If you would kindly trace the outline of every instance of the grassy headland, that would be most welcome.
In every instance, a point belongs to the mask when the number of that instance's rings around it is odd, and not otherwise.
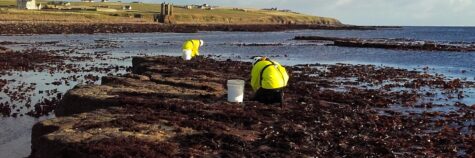
[[[27,10],[17,9],[16,0],[0,0],[0,34],[39,34],[104,33],[169,32],[225,31],[253,31],[257,32],[268,31],[278,31],[296,29],[374,29],[372,28],[344,25],[336,19],[302,14],[287,10],[274,10],[215,7],[210,7],[199,9],[201,6],[195,6],[191,9],[184,6],[175,6],[172,17],[174,25],[162,25],[154,21],[154,15],[161,12],[161,5],[159,4],[137,2],[133,3],[107,2],[96,2],[92,3],[86,2],[63,2],[55,1],[56,4],[49,3],[50,0],[37,0],[37,4],[41,4],[44,8],[40,10]],[[127,8],[124,6],[131,6],[131,9]]]
[[[82,23],[153,23],[153,15],[160,12],[160,4],[138,3],[102,2],[89,3],[85,2],[73,2],[68,6],[63,8],[83,8],[81,9],[55,9],[33,10],[21,10],[15,9],[16,5],[16,0],[0,0],[0,22],[49,22]],[[177,24],[290,24],[314,24],[337,25],[341,24],[337,19],[307,15],[293,12],[287,12],[275,10],[245,9],[241,9],[218,7],[211,10],[201,9],[196,8],[192,9],[187,9],[177,6],[174,9],[175,20]],[[126,5],[130,5],[133,10],[125,10],[121,9]],[[44,5],[48,5],[46,1],[38,1]]]

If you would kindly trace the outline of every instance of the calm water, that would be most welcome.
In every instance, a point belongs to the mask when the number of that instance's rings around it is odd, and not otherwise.
[[[362,48],[352,48],[316,45],[292,40],[294,36],[309,35],[336,37],[383,38],[404,38],[445,42],[475,42],[475,28],[447,27],[406,27],[402,29],[389,29],[365,31],[351,30],[352,31],[315,30],[258,33],[242,32],[203,32],[191,34],[167,33],[121,34],[73,35],[44,35],[22,36],[0,36],[0,41],[24,42],[26,43],[59,41],[58,45],[45,45],[36,48],[44,49],[85,48],[81,53],[92,54],[99,51],[106,51],[111,53],[110,57],[125,57],[149,55],[170,55],[179,56],[181,52],[181,44],[185,39],[198,38],[205,40],[205,46],[200,51],[202,55],[211,55],[216,56],[220,59],[248,60],[249,57],[256,55],[268,55],[286,65],[321,63],[329,64],[338,63],[363,64],[372,64],[420,70],[425,67],[429,67],[432,73],[441,73],[452,78],[465,78],[473,81],[475,77],[475,52],[442,52],[408,51]],[[0,157],[23,157],[28,155],[30,151],[30,142],[31,126],[36,122],[47,117],[36,119],[25,116],[17,118],[0,118]],[[50,75],[44,72],[17,72],[12,76],[0,76],[3,79],[15,79],[19,82],[31,83],[35,82],[46,83],[72,74]],[[81,81],[77,81],[68,86],[58,86],[39,84],[36,91],[43,90],[57,90],[63,93]],[[131,58],[123,60],[112,59],[104,60],[95,60],[93,64],[106,63],[110,65],[131,66]],[[96,40],[104,40],[111,41],[120,47],[92,48]],[[242,43],[256,43],[260,44],[277,43],[284,44],[281,46],[243,47],[235,45]],[[17,50],[36,47],[30,44],[23,44],[19,45],[12,45],[6,46]],[[475,104],[475,100],[471,97],[464,100],[468,105]],[[35,94],[35,98],[41,98],[41,94]]]
[[[351,48],[311,45],[291,40],[293,37],[301,35],[313,35],[335,37],[383,38],[405,38],[421,40],[441,41],[448,42],[475,42],[475,28],[465,27],[406,27],[402,29],[387,29],[367,31],[352,30],[348,31],[321,30],[276,32],[264,33],[234,32],[206,32],[191,34],[163,33],[128,34],[108,34],[86,35],[47,35],[25,36],[0,36],[0,41],[6,41],[29,42],[33,41],[40,42],[59,41],[63,44],[65,48],[86,45],[100,39],[115,41],[119,41],[123,48],[84,50],[87,51],[111,51],[116,55],[128,55],[133,56],[138,54],[159,55],[157,54],[176,55],[180,54],[182,41],[191,38],[199,38],[204,40],[206,45],[201,51],[203,55],[221,55],[226,58],[234,58],[238,56],[245,57],[256,55],[280,56],[282,57],[273,57],[285,64],[289,65],[305,63],[334,63],[371,64],[383,65],[408,68],[419,68],[425,66],[436,69],[435,71],[450,75],[459,75],[460,70],[468,70],[469,74],[460,74],[463,76],[471,78],[475,77],[475,72],[469,70],[473,70],[475,66],[475,53],[459,52],[442,52],[408,51],[391,50],[367,48]],[[241,47],[234,45],[239,43],[281,43],[285,46],[247,47]],[[130,65],[127,60],[123,65]]]

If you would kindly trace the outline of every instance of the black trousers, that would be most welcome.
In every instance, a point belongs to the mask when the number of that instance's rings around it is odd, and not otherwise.
[[[255,94],[254,100],[262,103],[267,104],[282,103],[284,99],[284,94],[283,89],[269,89],[259,88]]]

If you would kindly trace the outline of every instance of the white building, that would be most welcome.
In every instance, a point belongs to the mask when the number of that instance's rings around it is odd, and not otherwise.
[[[124,6],[123,5],[123,10],[132,10],[132,6],[128,5]]]
[[[17,0],[17,8],[20,9],[37,10],[42,9],[42,5],[40,4],[36,4],[36,0]]]

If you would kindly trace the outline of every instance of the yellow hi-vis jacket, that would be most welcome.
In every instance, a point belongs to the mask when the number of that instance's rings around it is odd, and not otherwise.
[[[251,85],[254,91],[256,92],[259,88],[270,89],[277,89],[282,88],[286,86],[289,79],[289,77],[287,73],[285,68],[278,63],[274,61],[268,60],[260,60],[262,61],[257,61],[254,65],[251,72]]]
[[[183,46],[183,50],[190,50],[192,51],[192,55],[190,56],[194,57],[199,55],[199,48],[201,45],[201,44],[200,40],[188,40],[184,42]]]

